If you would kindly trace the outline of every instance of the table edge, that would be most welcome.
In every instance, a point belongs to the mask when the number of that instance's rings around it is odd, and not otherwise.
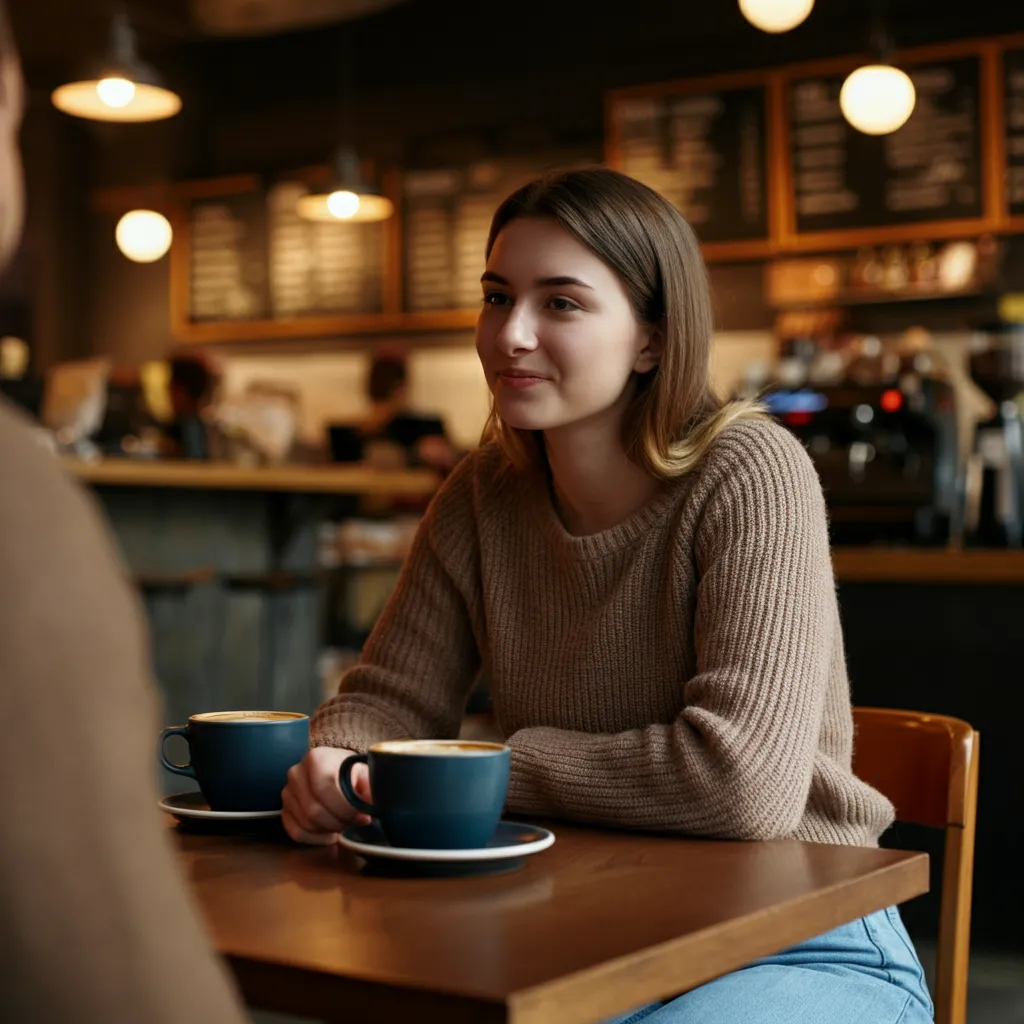
[[[562,1024],[580,1024],[627,1012],[645,1003],[675,996],[737,969],[758,958],[785,949],[851,921],[926,893],[930,889],[929,854],[913,851],[893,851],[908,854],[851,882],[838,882],[827,888],[757,911],[739,920],[724,922],[569,975],[509,994],[506,1000],[509,1010],[509,1024],[543,1024],[555,1018]],[[706,944],[710,936],[727,951],[713,970],[694,971],[681,982],[666,982],[660,986],[625,985],[640,994],[612,1004],[603,1003],[584,1013],[592,1005],[597,983],[606,988],[609,971],[629,982],[654,974],[675,973],[696,944]],[[750,926],[775,919],[803,904],[816,910],[808,919],[776,920],[770,930],[771,940],[760,941],[760,930]],[[883,899],[873,893],[881,878],[886,884]],[[831,895],[831,899],[821,900],[823,894]]]

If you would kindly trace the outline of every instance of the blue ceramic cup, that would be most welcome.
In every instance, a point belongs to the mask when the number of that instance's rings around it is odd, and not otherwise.
[[[377,819],[392,846],[421,849],[463,849],[485,847],[494,834],[504,808],[509,783],[510,751],[504,744],[453,740],[406,740],[375,744],[368,753],[349,756],[340,767],[339,780],[340,789],[353,807]],[[373,804],[369,804],[355,793],[350,776],[358,763],[368,763]]]
[[[159,758],[164,768],[173,773],[195,779],[212,810],[230,812],[279,810],[282,806],[281,793],[286,784],[288,769],[304,758],[309,746],[309,717],[302,713],[273,711],[230,711],[197,714],[190,717],[186,726],[171,727],[163,731],[160,738]],[[167,737],[182,735],[189,745],[190,761],[180,766],[169,761],[163,750]]]

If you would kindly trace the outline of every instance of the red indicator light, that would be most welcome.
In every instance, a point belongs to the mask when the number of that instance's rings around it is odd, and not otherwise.
[[[784,415],[783,419],[786,424],[792,426],[803,426],[812,422],[813,414],[809,412],[792,412]]]
[[[880,405],[883,411],[891,413],[899,410],[903,405],[904,399],[901,391],[894,389],[888,389],[881,394],[880,401]]]

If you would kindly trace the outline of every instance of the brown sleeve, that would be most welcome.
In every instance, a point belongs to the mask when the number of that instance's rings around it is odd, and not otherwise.
[[[212,951],[176,866],[165,824],[156,806],[157,707],[139,608],[123,578],[112,543],[92,504],[6,407],[0,407],[0,718],[0,815],[0,952],[5,974],[0,990],[0,1020],[68,1024],[239,1024],[244,1019],[224,972]]]
[[[321,705],[311,725],[312,745],[364,750],[378,741],[406,738],[445,738],[458,736],[466,701],[480,665],[479,644],[474,632],[471,608],[479,602],[479,569],[472,505],[472,459],[467,457],[440,490],[421,523],[400,579],[364,648],[361,663],[344,673],[338,694]]]

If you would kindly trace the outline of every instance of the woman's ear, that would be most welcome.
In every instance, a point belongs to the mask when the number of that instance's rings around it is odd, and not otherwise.
[[[646,373],[658,366],[661,360],[664,349],[665,334],[663,326],[660,322],[659,324],[646,324],[641,328],[645,333],[645,343],[638,356],[634,366],[634,371],[638,373]]]

